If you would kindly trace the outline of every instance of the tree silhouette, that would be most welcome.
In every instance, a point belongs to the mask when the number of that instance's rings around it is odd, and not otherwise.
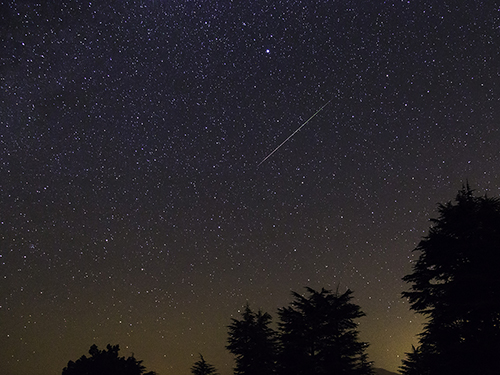
[[[410,290],[403,292],[403,296],[409,299],[412,309],[428,318],[420,337],[420,347],[409,354],[402,368],[403,374],[409,375],[415,373],[432,375],[436,374],[451,373],[456,375],[476,373],[484,375],[498,374],[497,356],[500,351],[500,199],[486,197],[475,197],[468,184],[457,195],[454,203],[449,202],[438,206],[439,218],[432,220],[433,225],[415,250],[421,253],[413,268],[413,272],[402,279],[411,284]]]
[[[90,357],[83,356],[75,362],[69,361],[67,366],[62,370],[62,375],[148,375],[155,375],[156,373],[152,371],[144,374],[145,368],[142,364],[143,361],[136,360],[133,355],[127,358],[118,356],[119,345],[107,345],[107,350],[99,350],[95,344],[91,346],[89,351]]]
[[[200,356],[200,360],[196,362],[195,363],[191,368],[191,373],[194,375],[218,375],[218,374],[214,366],[205,361],[205,360],[201,354],[199,354]]]
[[[247,304],[241,315],[241,319],[232,319],[232,323],[228,328],[228,344],[226,347],[230,352],[236,356],[236,366],[233,372],[237,375],[267,375],[275,373],[276,346],[277,344],[275,331],[269,327],[272,319],[268,313],[264,313],[260,310],[255,314]]]
[[[402,366],[400,366],[401,372],[407,375],[429,375],[429,366],[426,362],[426,357],[423,356],[422,352],[422,348],[415,348],[412,344],[412,352],[406,354],[407,358],[402,360]]]
[[[281,344],[281,351],[279,361],[279,373],[290,375],[352,374],[372,374],[371,365],[365,352],[368,344],[358,341],[357,324],[354,320],[365,315],[358,305],[351,303],[352,293],[349,289],[343,294],[331,292],[323,289],[319,292],[311,288],[306,288],[309,294],[307,298],[293,291],[294,300],[289,307],[279,309],[278,313],[280,317],[279,327]]]

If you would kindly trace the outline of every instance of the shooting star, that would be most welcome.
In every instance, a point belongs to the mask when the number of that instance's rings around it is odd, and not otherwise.
[[[263,163],[271,156],[281,147],[291,138],[298,132],[311,120],[329,104],[332,100],[331,98],[330,100],[319,109],[308,119],[299,127],[289,136],[278,146],[270,153],[259,163],[257,167],[261,165]]]

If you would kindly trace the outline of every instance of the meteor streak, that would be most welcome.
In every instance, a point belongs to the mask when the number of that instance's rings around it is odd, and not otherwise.
[[[271,156],[281,147],[291,138],[298,132],[311,120],[321,111],[333,100],[331,99],[319,109],[308,119],[290,135],[278,146],[261,161],[258,165],[259,166],[263,163]]]

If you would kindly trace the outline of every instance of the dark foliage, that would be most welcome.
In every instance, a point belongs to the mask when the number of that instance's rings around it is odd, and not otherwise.
[[[404,277],[405,281],[411,284],[410,290],[402,294],[410,300],[412,310],[427,316],[427,322],[420,336],[420,346],[409,354],[402,367],[403,374],[452,374],[456,375],[477,373],[483,375],[498,374],[498,366],[496,357],[500,351],[500,203],[497,198],[475,197],[472,190],[467,185],[458,193],[455,202],[438,205],[439,218],[435,219],[429,233],[419,244],[415,250],[421,253],[413,268],[413,273]]]
[[[232,319],[232,323],[229,327],[227,349],[236,356],[236,366],[233,372],[237,375],[267,375],[275,373],[275,364],[277,345],[276,332],[269,326],[272,320],[270,315],[259,310],[257,313],[253,312],[247,304],[241,315],[241,319]]]
[[[412,345],[412,352],[406,354],[407,358],[402,360],[402,365],[400,368],[402,373],[406,375],[429,375],[429,366],[426,362],[426,358],[422,354],[421,348],[416,348]]]
[[[149,372],[145,373],[145,368],[142,364],[143,361],[139,361],[132,356],[127,358],[118,356],[119,349],[119,345],[112,346],[108,344],[107,346],[107,350],[99,350],[96,345],[92,345],[89,351],[90,357],[83,356],[75,362],[69,361],[67,366],[62,370],[62,375],[147,375],[155,375],[155,372]]]
[[[207,362],[205,360],[201,354],[200,355],[200,360],[196,362],[195,363],[191,368],[191,373],[194,375],[218,375],[218,374],[215,367]]]
[[[289,307],[279,309],[280,320],[279,324],[281,344],[281,350],[279,360],[279,370],[280,374],[295,375],[350,374],[372,374],[371,364],[367,359],[365,351],[368,345],[358,340],[357,324],[354,320],[364,315],[359,306],[350,302],[352,298],[350,289],[343,294],[335,293],[323,289],[319,292],[307,287],[309,295],[307,298],[293,291],[294,300]]]

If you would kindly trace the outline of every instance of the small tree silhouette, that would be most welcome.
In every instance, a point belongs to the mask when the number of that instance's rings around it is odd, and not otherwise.
[[[147,375],[156,375],[156,373],[152,371],[145,373],[145,368],[142,364],[143,361],[135,359],[133,355],[127,358],[118,356],[119,345],[107,345],[107,350],[99,350],[95,344],[90,347],[89,351],[90,357],[83,356],[75,362],[69,360],[67,367],[63,368],[62,375]]]
[[[205,360],[201,354],[199,354],[200,358],[200,360],[196,362],[195,363],[191,368],[191,373],[194,375],[218,375],[218,374],[215,367],[207,362]]]

